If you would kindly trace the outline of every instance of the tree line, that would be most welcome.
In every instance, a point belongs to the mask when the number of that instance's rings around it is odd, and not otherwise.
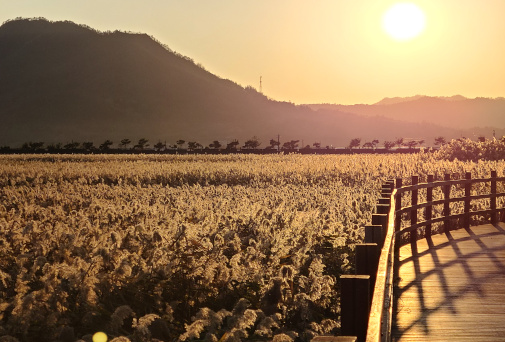
[[[389,150],[395,147],[399,148],[404,147],[411,149],[418,147],[422,147],[426,140],[407,139],[403,138],[398,138],[395,140],[387,140],[382,143],[384,149]],[[376,139],[365,143],[361,146],[361,138],[355,138],[350,141],[348,147],[349,149],[358,148],[360,147],[370,149],[376,149],[380,141]],[[434,143],[435,146],[439,146],[443,145],[447,142],[445,138],[441,136],[435,138]]]
[[[169,151],[189,151],[193,152],[204,151],[220,151],[225,152],[248,151],[256,151],[261,150],[275,152],[275,151],[318,150],[325,150],[346,149],[351,151],[357,149],[376,150],[379,146],[379,140],[375,139],[362,143],[362,138],[353,138],[346,147],[340,148],[336,148],[332,146],[323,146],[318,142],[300,146],[300,140],[290,140],[281,143],[279,135],[276,139],[271,139],[266,147],[261,148],[261,141],[255,136],[245,141],[242,145],[237,138],[224,144],[218,140],[214,140],[207,147],[196,141],[188,141],[180,139],[173,144],[169,144],[159,141],[151,146],[148,139],[142,138],[135,142],[128,138],[124,138],[117,143],[117,147],[114,147],[114,142],[108,139],[97,145],[90,141],[82,142],[72,141],[66,144],[58,143],[53,143],[46,145],[43,141],[23,143],[20,149],[12,149],[8,146],[4,146],[0,147],[0,151],[7,151],[20,150],[28,152],[46,152],[50,153],[67,152],[116,152],[131,151],[135,152],[148,151],[162,152]],[[423,145],[426,141],[400,138],[391,141],[387,140],[382,143],[382,150],[391,150],[395,148],[399,149],[404,147],[410,149],[414,149]],[[440,136],[434,139],[434,146],[441,146],[447,143],[444,137]],[[485,141],[485,137],[479,137],[479,141]]]

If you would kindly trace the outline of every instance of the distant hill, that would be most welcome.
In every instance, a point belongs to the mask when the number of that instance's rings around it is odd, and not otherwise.
[[[308,106],[316,110],[320,109],[340,111],[344,111],[371,117],[377,116],[416,123],[420,123],[425,122],[455,128],[459,130],[466,130],[470,131],[474,130],[481,131],[477,127],[483,128],[488,127],[488,131],[493,127],[497,129],[501,132],[505,129],[505,98],[502,97],[493,99],[489,98],[481,98],[469,99],[459,95],[448,97],[433,97],[417,95],[412,97],[404,98],[386,98],[376,104],[370,105],[359,104],[357,105],[333,105],[329,104],[325,105],[314,104]]]
[[[123,138],[134,140],[147,137],[153,145],[158,140],[173,144],[179,139],[197,141],[206,146],[215,139],[225,143],[237,138],[241,143],[256,135],[265,147],[270,139],[281,135],[281,141],[296,140],[309,144],[318,141],[323,145],[346,146],[351,138],[360,137],[363,142],[376,138],[380,140],[403,136],[424,138],[429,143],[435,136],[458,137],[463,133],[452,128],[444,128],[442,123],[410,123],[407,115],[374,114],[376,106],[333,106],[329,108],[312,108],[272,100],[250,87],[245,88],[208,72],[190,59],[172,51],[148,35],[119,32],[99,32],[88,27],[70,22],[52,22],[42,19],[22,19],[5,22],[0,29],[0,145],[18,146],[27,141],[43,141],[47,143],[78,141],[92,141],[98,144],[109,138],[117,144]],[[380,107],[408,106],[408,102]],[[390,113],[401,113],[402,109],[396,109]],[[412,115],[421,115],[420,109]],[[433,101],[421,98],[416,101]],[[423,108],[430,108],[429,102]]]
[[[414,95],[416,96],[406,97],[397,97],[389,98],[387,97],[376,103],[374,104],[377,105],[388,105],[401,103],[415,101],[428,96],[420,95]],[[460,101],[468,99],[460,95],[454,95],[456,96],[446,97],[437,97],[435,98],[442,99],[449,101]]]

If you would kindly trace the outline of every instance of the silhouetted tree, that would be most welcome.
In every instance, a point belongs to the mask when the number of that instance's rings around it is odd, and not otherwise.
[[[163,142],[159,142],[157,143],[153,146],[156,151],[161,151],[165,149],[166,148],[166,144],[162,143]]]
[[[123,139],[122,139],[120,143],[120,147],[121,145],[125,150],[130,143],[131,143],[131,140],[127,138]]]
[[[113,145],[113,142],[111,140],[107,140],[103,142],[99,147],[99,149],[103,151],[108,150],[111,148],[109,147]]]
[[[418,141],[418,145],[421,146],[425,143],[425,140],[422,139]]]
[[[299,140],[292,140],[288,142],[285,142],[282,147],[284,149],[289,150],[293,150],[297,148],[298,148],[298,146]]]
[[[255,136],[250,139],[246,141],[243,147],[243,148],[248,149],[254,149],[258,148],[261,144],[256,136]]]
[[[188,150],[192,150],[192,151],[194,150],[203,148],[203,147],[200,143],[191,141],[192,142],[188,142]]]
[[[79,148],[80,144],[79,142],[75,142],[71,141],[73,142],[68,143],[62,147],[65,149],[70,150],[75,150]]]
[[[35,151],[39,151],[43,149],[44,142],[29,142],[23,144],[22,147],[23,150],[27,150],[35,152]]]
[[[361,142],[361,138],[355,138],[351,140],[349,144],[348,148],[352,150],[354,148],[356,148],[360,146]]]
[[[95,147],[93,143],[94,142],[83,142],[82,144],[82,148],[87,151],[90,151],[95,149]]]
[[[277,148],[275,149],[279,150],[280,144],[281,143],[277,140],[273,139],[271,139],[269,143],[271,148]]]
[[[227,150],[236,150],[239,144],[239,141],[236,139],[227,144],[226,149]]]
[[[385,141],[384,140],[383,145],[386,150],[388,150],[392,148],[396,145],[396,142],[392,141]]]
[[[378,143],[379,145],[379,140],[375,139],[371,141],[367,141],[367,142],[363,144],[363,148],[371,148],[375,149],[375,146],[376,148]]]
[[[411,140],[405,143],[405,145],[410,149],[414,148],[418,143],[416,140]]]
[[[138,149],[142,150],[147,147],[149,146],[148,141],[148,140],[144,138],[140,138],[142,139],[139,139],[137,144],[134,147],[134,149],[138,148]]]
[[[399,147],[403,146],[404,144],[404,138],[397,138],[395,142],[395,145]]]
[[[314,142],[313,145],[314,148],[319,149],[321,148],[321,143],[319,142]]]
[[[436,144],[434,145],[440,146],[445,144],[446,143],[446,139],[444,137],[440,136],[438,137],[436,137],[434,143]]]
[[[181,146],[185,144],[185,140],[181,140],[183,139],[179,140],[176,142],[176,144],[179,148],[180,149],[183,147]]]
[[[484,136],[479,136],[478,139],[479,142],[485,142],[486,141],[486,137]]]
[[[209,147],[217,150],[218,149],[222,147],[221,143],[218,141],[217,140],[213,141],[210,145],[209,143]]]
[[[57,144],[52,144],[48,145],[47,150],[51,152],[58,151],[56,150],[61,150],[62,146],[62,144],[60,143],[55,143]]]
[[[42,150],[44,145],[44,142],[33,142],[30,147],[34,150]]]

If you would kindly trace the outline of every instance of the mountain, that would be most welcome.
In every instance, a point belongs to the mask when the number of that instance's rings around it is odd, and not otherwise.
[[[376,103],[374,104],[377,105],[388,105],[400,103],[409,102],[417,100],[427,96],[421,95],[414,95],[416,96],[406,97],[395,97],[391,98],[387,97]],[[459,101],[468,99],[460,95],[454,95],[456,96],[446,97],[438,97],[436,98],[443,99],[449,101]]]
[[[467,131],[481,131],[487,127],[488,134],[492,131],[491,127],[493,127],[501,132],[505,127],[505,98],[501,97],[493,99],[491,98],[477,98],[471,99],[458,95],[450,97],[434,97],[417,95],[412,97],[404,98],[386,98],[375,104],[371,105],[357,104],[359,105],[307,105],[311,108],[316,110],[320,109],[340,111],[344,111],[370,117],[380,116],[387,118],[415,123],[420,123],[425,122]]]
[[[145,137],[153,144],[160,140],[171,144],[180,139],[199,142],[205,146],[215,139],[225,143],[237,138],[241,143],[256,135],[264,147],[280,133],[281,141],[298,140],[308,144],[318,141],[323,145],[346,146],[352,138],[359,137],[364,141],[375,139],[383,140],[401,136],[420,138],[430,141],[436,136],[457,137],[461,135],[460,131],[435,124],[406,122],[405,117],[388,118],[370,114],[365,109],[362,114],[353,107],[312,108],[271,100],[251,87],[244,87],[214,75],[197,65],[189,58],[172,51],[148,35],[119,32],[101,32],[70,22],[51,22],[44,19],[21,19],[6,22],[0,28],[0,145],[18,146],[27,141],[42,141],[49,143],[77,141],[93,141],[96,145],[108,138],[116,143],[125,138],[135,141]],[[381,107],[403,105],[400,103]]]

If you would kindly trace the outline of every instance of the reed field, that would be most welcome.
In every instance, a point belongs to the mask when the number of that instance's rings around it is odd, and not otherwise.
[[[475,178],[488,178],[492,169],[504,176],[505,161],[447,161],[429,153],[393,155],[22,155],[0,156],[0,336],[10,336],[21,341],[90,341],[94,333],[103,330],[111,341],[239,341],[243,340],[308,341],[319,334],[339,334],[339,275],[353,273],[354,245],[363,241],[363,227],[369,224],[382,184],[389,179],[401,178],[409,185],[411,175],[419,175],[422,183],[430,173],[441,179],[446,172],[462,179],[467,171]],[[471,190],[477,193],[490,185],[480,184]],[[473,201],[472,206],[486,206],[485,202]],[[463,208],[453,207],[455,213]]]

